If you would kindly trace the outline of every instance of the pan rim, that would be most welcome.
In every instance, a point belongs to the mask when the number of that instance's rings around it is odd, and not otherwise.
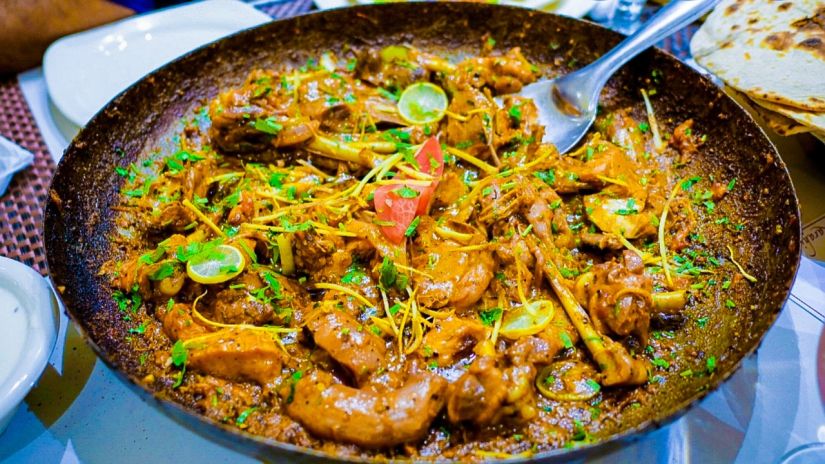
[[[265,453],[277,450],[327,460],[332,459],[342,462],[365,462],[363,458],[335,456],[317,449],[304,447],[253,434],[202,415],[169,398],[145,386],[134,376],[118,368],[110,357],[92,338],[82,321],[69,306],[65,306],[74,326],[99,359],[124,383],[145,399],[151,398],[158,402],[161,410],[175,421],[182,422],[170,410],[192,421],[203,424],[228,434],[220,443],[243,452],[232,439],[239,439],[258,446],[258,451]],[[518,463],[539,460],[567,459],[590,454],[611,446],[621,446],[639,439],[646,433],[674,422],[726,382],[741,368],[743,361],[759,349],[768,330],[773,327],[785,305],[796,277],[801,259],[801,250],[797,246],[792,267],[792,276],[782,299],[782,305],[771,313],[770,321],[756,343],[742,353],[731,369],[718,373],[705,389],[669,406],[671,412],[661,418],[649,418],[635,426],[613,434],[600,441],[570,448],[560,448],[539,453],[527,458],[511,458],[498,461]],[[122,100],[140,84],[162,72],[208,52],[226,42],[242,36],[254,36],[258,31],[301,18],[338,14],[372,14],[377,11],[395,7],[389,4],[378,4],[319,11],[275,21],[242,31],[196,49],[153,71],[122,92],[95,115],[73,141],[58,164],[48,192],[53,192],[53,185],[79,151],[78,145],[85,142],[84,138],[99,121],[108,117],[106,113],[115,111]],[[737,102],[728,95],[722,96],[751,122],[758,135],[771,149],[778,168],[787,179],[794,201],[792,211],[800,218],[799,200],[787,167],[777,149],[751,115]],[[676,68],[691,73],[706,85],[716,86],[709,79],[668,53],[656,47],[652,53],[658,58],[663,58]],[[472,3],[474,8],[494,10],[521,10],[531,15],[546,15],[551,14],[512,6]],[[585,23],[591,27],[596,27],[606,34],[616,34],[595,23],[564,17],[564,21]],[[406,8],[433,8],[435,4],[424,2],[413,2],[405,5]],[[55,211],[55,201],[50,194],[46,208],[46,222],[50,219],[49,211]],[[801,221],[797,221],[792,236],[800,243],[802,232]],[[46,260],[50,265],[49,240],[45,240]],[[370,457],[367,462],[382,462],[386,460]],[[49,277],[56,289],[58,284],[51,272]],[[188,423],[184,423],[189,430],[195,429]],[[199,428],[196,433],[208,435]],[[43,233],[46,237],[52,231]]]

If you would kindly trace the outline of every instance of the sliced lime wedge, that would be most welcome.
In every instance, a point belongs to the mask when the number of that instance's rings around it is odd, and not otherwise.
[[[215,284],[227,281],[237,276],[243,271],[245,264],[245,260],[240,251],[236,247],[229,245],[221,245],[201,259],[187,261],[187,274],[193,281],[204,284]]]
[[[427,83],[414,83],[407,87],[401,94],[398,104],[398,110],[401,117],[407,122],[414,125],[419,125],[432,123],[438,121],[444,117],[448,104],[447,96],[442,88],[434,84],[426,82]]]

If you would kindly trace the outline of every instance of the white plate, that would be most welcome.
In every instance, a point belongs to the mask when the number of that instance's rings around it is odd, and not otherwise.
[[[532,8],[567,16],[580,18],[587,14],[596,4],[596,0],[500,0],[495,3]],[[315,5],[320,9],[327,9],[343,7],[358,4],[378,3],[380,1],[372,0],[314,0]]]
[[[241,30],[262,24],[271,20],[269,16],[247,4],[232,0],[209,0],[188,4],[126,19],[118,22],[62,38],[52,44],[45,53],[43,64],[47,88],[54,105],[73,123],[82,126],[109,101],[130,85],[151,71],[181,55],[202,45]]]
[[[58,305],[49,285],[45,278],[28,266],[8,258],[0,257],[0,350],[2,354],[0,360],[0,434],[5,429],[18,406],[43,372],[55,343]]]

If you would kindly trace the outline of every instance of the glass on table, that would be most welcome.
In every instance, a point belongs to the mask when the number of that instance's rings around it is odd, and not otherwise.
[[[825,462],[825,443],[810,443],[794,449],[782,456],[778,462],[778,464],[820,464]]]
[[[610,27],[618,32],[629,35],[636,31],[641,24],[641,13],[647,0],[617,0],[610,24]]]

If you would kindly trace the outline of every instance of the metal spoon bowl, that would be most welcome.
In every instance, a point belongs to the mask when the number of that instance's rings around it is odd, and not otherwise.
[[[595,119],[599,96],[608,79],[625,63],[654,44],[697,19],[714,6],[720,0],[672,0],[645,23],[634,33],[601,58],[578,70],[558,78],[541,80],[524,87],[517,95],[532,99],[538,108],[540,124],[545,127],[543,142],[554,144],[560,153],[565,153],[575,146],[589,129]]]

